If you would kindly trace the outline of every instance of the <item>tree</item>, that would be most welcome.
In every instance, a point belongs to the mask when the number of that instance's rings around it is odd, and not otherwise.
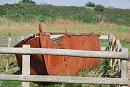
[[[95,7],[95,4],[91,2],[89,2],[84,6],[89,7]]]
[[[27,3],[32,4],[36,4],[34,1],[30,0],[23,0],[19,2],[22,3]]]

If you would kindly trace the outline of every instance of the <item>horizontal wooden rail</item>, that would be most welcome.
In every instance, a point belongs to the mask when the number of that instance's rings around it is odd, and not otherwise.
[[[129,53],[128,58],[130,61],[130,55]]]
[[[0,80],[14,80],[25,81],[44,82],[53,82],[68,83],[85,83],[92,84],[90,83],[95,84],[114,84],[127,85],[128,83],[128,79],[122,78],[108,78],[94,77],[83,77],[69,76],[50,76],[36,75],[30,75],[26,76],[22,75],[7,75],[3,74],[5,75],[0,74]]]
[[[0,54],[40,54],[49,55],[53,55],[68,56],[83,57],[89,57],[93,58],[97,57],[102,58],[106,58],[121,59],[128,59],[128,52],[116,52],[100,51],[93,51],[79,50],[63,49],[57,49],[41,48],[10,48],[0,47]]]

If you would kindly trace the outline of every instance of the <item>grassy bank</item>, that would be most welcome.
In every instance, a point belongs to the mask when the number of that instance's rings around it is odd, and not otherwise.
[[[60,18],[64,19],[75,20],[87,23],[91,23],[93,24],[103,22],[107,23],[111,23],[130,26],[130,10],[126,9],[117,9],[113,8],[113,9],[106,8],[102,11],[97,10],[93,9],[88,9],[84,7],[78,7],[72,6],[68,7],[64,6],[60,6],[44,5],[26,4],[15,4],[9,5],[11,4],[0,5],[0,17],[3,17],[11,19],[19,22],[20,21],[32,21],[30,20],[43,22],[46,21],[55,20]]]

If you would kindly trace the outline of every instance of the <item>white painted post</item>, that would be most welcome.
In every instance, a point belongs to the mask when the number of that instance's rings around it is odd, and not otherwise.
[[[11,43],[12,39],[10,38],[8,38],[8,47],[12,46],[11,45]]]
[[[128,59],[129,57],[129,60],[127,65],[128,67],[128,78],[130,78],[130,53]],[[130,83],[130,82],[129,81],[129,83]]]
[[[22,58],[22,75],[25,76],[29,76],[30,74],[30,55],[23,55]],[[30,82],[22,82],[22,87],[30,87]],[[30,48],[30,45],[23,45],[23,48]]]
[[[24,36],[21,36],[21,40],[24,40]]]
[[[10,54],[8,54],[7,57],[5,69],[5,72],[8,72],[9,66]],[[8,39],[8,47],[12,46],[11,45],[11,40],[13,39],[9,38]]]
[[[128,67],[127,66],[128,60],[121,60],[121,78],[128,78],[128,68],[127,70]],[[122,49],[122,52],[128,52],[128,49]],[[120,87],[128,87],[128,85],[123,85]]]

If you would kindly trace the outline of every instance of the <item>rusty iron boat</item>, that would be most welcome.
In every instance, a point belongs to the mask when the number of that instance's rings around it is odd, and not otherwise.
[[[41,27],[39,29],[40,33],[35,34],[26,39],[23,40],[16,45],[14,46],[17,47],[21,47],[25,44],[30,45],[31,48],[47,48],[64,49],[70,49],[81,50],[98,51],[100,50],[99,37],[99,35],[95,34],[85,33],[79,34],[81,33],[62,33],[42,32]],[[98,58],[86,58],[76,57],[62,56],[46,55],[42,55],[35,54],[31,55],[31,66],[30,64],[31,71],[31,75],[71,75],[77,73],[83,69],[86,68],[93,68],[97,66],[100,62],[100,59]],[[16,54],[17,61],[20,68],[21,71],[22,69],[22,55],[20,54]]]

